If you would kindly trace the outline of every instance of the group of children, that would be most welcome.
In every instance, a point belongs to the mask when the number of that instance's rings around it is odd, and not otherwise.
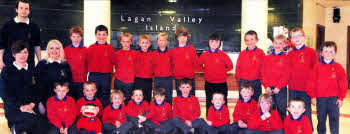
[[[226,53],[219,49],[222,40],[218,33],[214,33],[209,36],[209,49],[201,54],[199,58],[194,47],[188,43],[190,36],[187,28],[182,27],[176,30],[175,37],[179,44],[171,50],[167,47],[168,37],[167,33],[160,33],[157,37],[158,48],[154,51],[150,51],[151,41],[149,35],[143,34],[139,36],[139,42],[140,50],[136,51],[129,49],[132,42],[132,35],[127,32],[121,33],[120,37],[121,49],[115,52],[113,46],[107,43],[108,28],[100,24],[95,30],[96,42],[87,48],[81,43],[83,32],[80,26],[73,26],[70,31],[71,44],[64,48],[58,40],[51,40],[47,47],[47,57],[38,63],[34,70],[28,69],[28,44],[24,41],[16,41],[11,48],[15,61],[13,65],[7,66],[2,70],[1,76],[6,85],[6,97],[3,98],[4,102],[5,115],[9,122],[9,126],[19,133],[26,131],[30,133],[40,133],[36,122],[47,117],[50,134],[63,133],[129,133],[136,128],[151,128],[147,132],[167,133],[171,132],[194,133],[271,133],[275,134],[284,133],[312,133],[311,104],[317,105],[318,126],[316,130],[320,133],[326,133],[325,121],[328,114],[330,121],[330,128],[332,133],[339,133],[339,108],[343,103],[347,90],[347,82],[345,72],[341,65],[334,61],[337,46],[334,42],[325,42],[321,49],[322,61],[318,63],[316,51],[304,45],[305,36],[303,30],[298,28],[292,30],[290,39],[295,45],[292,51],[287,54],[283,52],[287,39],[284,35],[277,35],[273,42],[273,52],[267,56],[255,45],[258,41],[257,32],[249,31],[245,34],[244,39],[247,48],[240,53],[236,66],[236,76],[239,80],[239,88],[240,98],[237,102],[233,115],[233,123],[230,125],[229,112],[227,105],[227,89],[226,78],[227,72],[234,68],[231,60]],[[195,96],[195,84],[194,75],[197,70],[204,71],[207,113],[207,119],[200,118],[201,112],[198,100]],[[111,74],[114,66],[114,89],[111,93]],[[173,98],[173,76],[178,97]],[[262,84],[266,93],[262,94]],[[285,114],[288,108],[290,115]],[[289,90],[289,102],[287,95]]]

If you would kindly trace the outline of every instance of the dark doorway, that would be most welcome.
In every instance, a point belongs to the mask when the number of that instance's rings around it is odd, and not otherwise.
[[[325,26],[318,24],[317,23],[316,34],[316,50],[319,58],[320,60],[321,56],[320,48],[322,44],[323,42],[324,44],[325,38]]]
[[[347,60],[346,65],[347,76],[348,82],[349,83],[350,81],[350,57],[349,59],[350,53],[350,26],[348,26],[347,29],[347,55],[346,59],[347,57],[346,62]],[[348,84],[348,90],[350,87],[350,85]]]

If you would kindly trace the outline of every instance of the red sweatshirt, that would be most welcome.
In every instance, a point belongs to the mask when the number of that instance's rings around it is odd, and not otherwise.
[[[317,60],[317,55],[315,50],[304,45],[304,46],[297,50],[296,47],[295,47],[293,51],[292,51],[288,54],[289,56],[291,68],[290,69],[291,73],[290,74],[289,84],[288,85],[289,89],[294,90],[306,91],[307,83],[309,79],[309,75],[313,68],[316,64],[318,59]]]
[[[100,117],[102,117],[103,109],[103,107],[102,103],[98,98],[94,96],[95,97],[91,100],[89,100],[84,96],[85,97],[81,97],[80,100],[79,98],[76,104],[77,108],[77,114],[79,118],[83,116],[81,112],[79,111],[81,111],[81,107],[88,103],[91,103],[96,105],[97,107],[98,105],[99,111],[99,112],[97,116]]]
[[[235,122],[239,122],[237,121],[241,120],[246,123],[248,122],[249,117],[253,115],[255,113],[259,111],[258,103],[253,99],[251,99],[247,102],[243,102],[243,98],[242,100],[237,101],[233,114],[233,121]]]
[[[321,97],[338,97],[339,100],[343,100],[345,97],[348,89],[347,82],[347,78],[345,72],[345,71],[341,65],[333,60],[328,64],[323,61],[316,64],[314,68],[310,74],[310,78],[308,84],[308,89],[310,89],[309,93],[309,95],[310,93],[312,98]]]
[[[79,132],[82,127],[84,129],[89,133],[93,131],[96,133],[94,134],[98,134],[102,133],[102,124],[99,118],[97,117],[83,117],[79,119],[76,126],[78,131]]]
[[[50,123],[54,125],[58,128],[62,128],[62,122],[64,122],[66,128],[70,127],[74,122],[76,118],[76,107],[75,102],[73,98],[69,96],[67,96],[61,100],[60,100],[55,96],[51,96],[47,101],[47,116]]]
[[[283,87],[287,86],[289,78],[290,73],[290,69],[289,60],[288,56],[282,52],[279,54],[275,54],[273,51],[273,53],[265,57],[265,59],[262,68],[262,83],[265,88],[270,87],[276,87],[279,89],[281,89]]]
[[[84,46],[81,43],[78,48],[74,47],[74,45],[69,45],[64,48],[65,58],[71,68],[73,78],[73,82],[85,82],[87,79],[88,68],[87,59],[87,55],[88,49]]]
[[[212,122],[212,126],[217,127],[219,127],[223,125],[228,124],[230,123],[229,112],[228,108],[224,105],[219,109],[215,109],[215,107],[213,106],[210,107],[208,111],[207,120]]]
[[[115,78],[123,82],[128,83],[132,83],[134,82],[135,74],[135,70],[136,52],[133,50],[125,50],[121,49],[114,53],[115,63]]]
[[[112,124],[115,125],[116,121],[119,121],[121,124],[125,122],[126,120],[127,122],[126,115],[127,109],[125,105],[123,105],[123,104],[118,107],[120,108],[114,108],[111,103],[111,105],[107,106],[104,110],[103,112],[103,116],[102,119],[103,123],[107,123],[107,122]]]
[[[171,105],[167,102],[162,101],[164,102],[161,104],[160,105],[155,102],[150,104],[150,112],[145,116],[148,120],[150,118],[155,124],[160,125],[161,125],[160,122],[162,121],[171,120],[172,118],[172,110]]]
[[[171,56],[171,49],[170,51],[167,47],[165,51],[162,52],[159,48],[157,50],[153,51],[152,56],[152,63],[154,75],[157,77],[167,77],[172,76]]]
[[[284,120],[284,130],[285,134],[312,134],[312,129],[311,125],[307,116],[301,115],[298,119],[294,119],[291,115],[288,115]]]
[[[152,52],[150,51],[146,52],[136,51],[135,70],[136,76],[136,77],[143,78],[152,78],[153,73],[152,66]]]
[[[282,122],[280,118],[279,113],[275,110],[270,110],[270,112],[271,116],[268,118],[264,120],[261,119],[262,113],[260,110],[256,112],[255,112],[253,116],[249,118],[247,125],[249,130],[250,129],[254,129],[260,131],[271,131],[278,130],[283,128]]]
[[[231,60],[227,54],[223,51],[218,49],[213,52],[210,50],[208,50],[202,53],[199,59],[199,64],[202,68],[204,72],[204,76],[206,81],[210,83],[223,83],[227,81],[227,72],[233,69],[233,64]]]
[[[195,71],[198,67],[198,62],[197,64],[198,56],[195,49],[192,45],[188,44],[187,44],[183,47],[179,47],[177,46],[172,49],[172,53],[171,58],[175,79],[191,78],[191,79],[195,77],[194,76]]]
[[[256,47],[252,50],[248,50],[248,48],[240,53],[236,64],[236,75],[237,79],[254,80],[261,79],[261,70],[262,64],[264,60],[265,54],[261,49]]]
[[[149,105],[147,101],[143,100],[140,104],[135,104],[137,103],[133,100],[131,100],[128,102],[127,109],[127,114],[130,116],[138,117],[138,115],[142,115],[147,111],[149,111]]]
[[[181,119],[183,122],[187,120],[190,120],[191,122],[196,119],[200,117],[201,112],[200,109],[200,105],[198,99],[194,96],[190,95],[192,96],[188,97],[185,98],[181,96],[178,96],[174,98],[173,107],[173,117],[177,117]]]
[[[112,45],[108,44],[107,45],[107,41],[106,44],[98,44],[96,43],[89,46],[88,51],[88,70],[89,72],[106,73],[112,73],[113,71],[113,59],[114,49]]]

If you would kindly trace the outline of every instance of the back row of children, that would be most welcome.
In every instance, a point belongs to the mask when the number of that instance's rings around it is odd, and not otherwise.
[[[224,94],[225,102],[227,95],[226,72],[232,69],[232,62],[224,52],[218,49],[221,43],[221,39],[219,35],[215,33],[209,37],[209,50],[203,53],[198,60],[195,48],[186,42],[191,37],[187,29],[183,27],[177,29],[175,36],[179,43],[175,48],[170,51],[166,46],[167,42],[167,37],[166,33],[159,33],[157,41],[159,46],[155,52],[149,52],[150,42],[150,37],[142,34],[139,38],[140,51],[134,51],[129,49],[132,42],[132,35],[129,33],[121,33],[120,40],[123,48],[114,53],[113,47],[106,42],[108,31],[105,26],[101,25],[96,27],[95,33],[97,42],[89,47],[89,50],[81,44],[82,35],[82,31],[80,27],[73,27],[70,32],[71,36],[72,44],[66,47],[64,52],[62,51],[63,47],[57,40],[53,40],[48,43],[47,52],[48,57],[44,60],[40,61],[35,69],[32,81],[37,84],[40,90],[37,95],[40,99],[38,105],[41,114],[46,111],[44,107],[46,99],[54,94],[50,89],[54,89],[54,81],[61,80],[72,82],[73,95],[76,99],[82,97],[81,85],[86,81],[87,72],[89,72],[89,80],[95,82],[98,90],[97,97],[101,99],[104,107],[109,104],[111,72],[112,74],[114,64],[115,70],[115,88],[120,90],[125,94],[125,103],[130,99],[134,86],[143,90],[146,101],[150,102],[152,90],[152,75],[155,74],[155,87],[165,87],[167,94],[167,102],[172,102],[172,76],[175,77],[176,85],[179,97],[181,93],[178,86],[181,78],[189,78],[191,81],[191,87],[194,87],[194,71],[198,68],[203,69],[206,81],[207,110],[210,105],[210,100],[214,92],[220,92]],[[284,36],[276,36],[274,40],[274,52],[266,57],[262,50],[256,47],[258,39],[256,32],[252,31],[248,31],[245,35],[246,50],[242,51],[237,61],[236,70],[236,75],[239,80],[240,85],[246,81],[252,83],[254,91],[253,99],[257,100],[261,93],[261,82],[265,88],[267,93],[271,94],[282,119],[286,114],[287,101],[286,88],[288,83],[290,98],[300,97],[305,102],[306,110],[305,114],[310,119],[311,124],[311,103],[317,104],[319,121],[318,132],[325,132],[325,115],[329,114],[329,116],[336,118],[334,123],[330,123],[332,132],[338,132],[339,126],[339,109],[346,94],[346,88],[345,71],[339,64],[334,62],[334,58],[336,50],[336,45],[332,42],[326,42],[322,48],[322,62],[317,63],[316,51],[304,45],[305,36],[301,28],[297,28],[291,31],[291,40],[295,45],[294,50],[287,55],[282,52],[286,39]],[[327,111],[327,107],[331,106],[323,103],[334,102],[332,111]],[[4,78],[14,76],[2,71]],[[5,107],[12,102],[8,98],[5,102]],[[6,85],[10,85],[17,82],[14,80]],[[193,95],[195,90],[193,89],[190,94]],[[333,89],[324,87],[334,86]],[[64,58],[68,61],[69,65],[64,60]],[[332,77],[332,81],[327,79]],[[312,71],[312,74],[306,73]],[[321,77],[320,74],[326,74]],[[329,71],[326,73],[319,72]]]

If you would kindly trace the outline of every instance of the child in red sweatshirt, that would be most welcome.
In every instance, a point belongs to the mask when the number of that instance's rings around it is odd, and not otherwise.
[[[209,108],[206,122],[209,126],[207,130],[207,133],[211,134],[214,133],[235,133],[230,131],[232,131],[232,129],[230,125],[229,126],[230,120],[229,115],[229,111],[225,104],[224,95],[224,94],[220,92],[215,92],[217,93],[213,93],[212,97],[212,101],[210,101],[214,104]]]
[[[95,94],[97,91],[95,83],[93,82],[87,81],[89,82],[85,82],[83,86],[83,91],[84,97],[81,97],[77,102],[77,111],[80,111],[82,106],[83,106],[88,103],[90,103],[94,104],[100,109],[97,115],[100,119],[102,117],[102,113],[103,105],[101,101],[97,98]],[[82,117],[82,113],[81,112],[77,112],[77,114],[79,118]]]
[[[285,134],[312,134],[312,129],[311,125],[307,116],[303,115],[303,114],[305,111],[305,104],[303,100],[299,98],[292,98],[294,99],[290,99],[288,108],[287,108],[290,114],[284,119],[284,130]]]
[[[76,106],[75,102],[73,98],[69,96],[67,96],[67,94],[69,90],[68,86],[68,82],[56,82],[54,91],[57,95],[50,97],[47,101],[47,115],[49,122],[49,134],[58,134],[65,133],[63,134],[72,133],[77,133],[77,129],[74,123],[77,115]]]
[[[343,67],[338,63],[334,61],[336,55],[337,49],[336,43],[331,41],[326,41],[321,47],[322,62],[316,64],[310,75],[310,79],[308,83],[309,84],[308,89],[310,89],[311,95],[312,101],[311,99],[312,104],[317,106],[317,117],[318,121],[317,130],[319,134],[326,134],[326,120],[328,114],[329,120],[330,133],[339,133],[339,108],[343,105],[343,101],[346,96],[347,90],[348,90],[346,73]]]
[[[149,112],[149,104],[147,101],[143,100],[143,93],[141,89],[135,89],[132,94],[132,99],[128,102],[127,109],[127,120],[131,122],[132,123],[134,127],[143,126],[146,124],[140,120],[145,119],[145,115]]]

